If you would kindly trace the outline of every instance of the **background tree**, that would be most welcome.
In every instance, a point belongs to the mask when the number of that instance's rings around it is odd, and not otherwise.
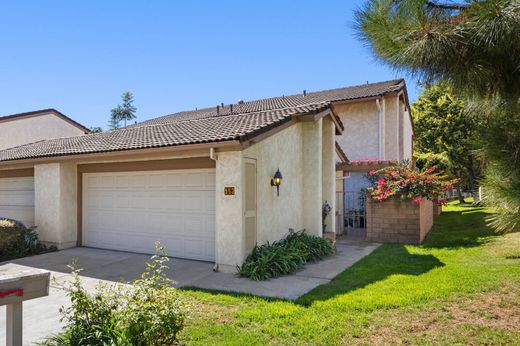
[[[111,110],[111,114],[108,122],[108,126],[110,130],[118,129],[120,128],[121,120],[121,109],[119,105],[117,107]]]
[[[499,231],[520,230],[520,39],[520,0],[471,0],[449,1],[405,0],[368,0],[363,8],[356,13],[358,33],[378,58],[397,70],[407,72],[430,84],[441,81],[447,83],[471,105],[468,114],[474,109],[484,116],[485,124],[482,143],[487,163],[486,175],[483,181],[485,201],[498,211],[490,222]]]
[[[126,127],[128,121],[135,119],[136,117],[135,113],[137,109],[134,105],[133,107],[134,98],[132,93],[127,91],[123,93],[122,98],[122,103],[115,108],[111,110],[111,114],[108,126],[112,129],[116,129],[120,128],[121,122],[124,122],[124,127]]]
[[[90,127],[91,134],[92,133],[99,133],[103,132],[103,129],[100,127]]]
[[[481,163],[474,151],[478,148],[476,144],[479,136],[480,118],[464,114],[464,102],[452,95],[450,87],[443,84],[430,86],[427,85],[419,98],[412,106],[412,115],[414,120],[416,157],[421,157],[427,166],[432,162],[442,161],[441,157],[445,157],[446,163],[446,169],[453,177],[461,179],[462,187],[474,191],[477,187],[477,179],[481,177]],[[465,202],[459,188],[458,193],[460,202]],[[432,154],[432,158],[426,157]]]

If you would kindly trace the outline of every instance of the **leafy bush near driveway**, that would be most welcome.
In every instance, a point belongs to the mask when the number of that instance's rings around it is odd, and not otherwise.
[[[18,221],[8,219],[0,218],[0,261],[4,261],[39,254],[56,250],[56,246],[48,247],[40,242],[34,228],[28,228],[22,223]]]
[[[75,263],[71,266],[73,279],[70,284],[63,286],[72,303],[69,308],[61,308],[62,319],[67,322],[62,333],[43,342],[42,345],[54,346],[63,345],[101,345],[120,346],[127,345],[160,346],[177,344],[177,334],[183,329],[187,313],[187,306],[182,301],[176,290],[172,285],[173,281],[166,276],[167,264],[169,260],[163,248],[158,245],[156,254],[152,257],[140,279],[136,280],[130,285],[120,283],[109,286],[105,285],[101,286],[93,293],[88,293],[82,285],[79,276],[80,270],[75,268]]]
[[[261,245],[256,245],[252,252],[238,270],[239,275],[245,277],[255,280],[265,280],[292,273],[300,269],[308,262],[315,262],[322,259],[327,256],[331,255],[335,252],[335,248],[330,240],[319,237],[306,234],[304,230],[296,232],[290,230],[289,234],[284,238],[278,241]]]

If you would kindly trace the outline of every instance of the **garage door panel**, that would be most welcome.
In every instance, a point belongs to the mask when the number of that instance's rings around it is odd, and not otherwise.
[[[34,177],[23,177],[19,178],[0,178],[0,217],[8,218],[20,221],[28,226],[34,226]]]
[[[25,190],[25,191],[0,190],[0,205],[23,206],[34,207],[34,192]]]
[[[214,191],[216,179],[216,176],[214,172],[213,172],[206,175],[205,186],[212,189]]]
[[[153,254],[156,241],[160,241],[166,248],[171,256],[213,261],[215,256],[215,198],[214,181],[215,177],[214,170],[185,170],[179,171],[102,173],[90,173],[84,175],[84,245],[89,246]]]

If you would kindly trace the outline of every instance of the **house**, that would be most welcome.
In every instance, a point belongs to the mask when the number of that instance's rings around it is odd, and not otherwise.
[[[282,238],[289,229],[306,229],[310,234],[322,235],[322,204],[328,200],[334,211],[325,221],[328,231],[335,232],[336,168],[335,157],[353,155],[355,150],[348,148],[350,137],[342,137],[355,125],[348,120],[355,104],[380,103],[391,106],[405,88],[402,79],[372,84],[251,101],[177,113],[164,116],[110,132],[45,140],[0,151],[0,180],[31,177],[34,185],[34,222],[42,240],[62,248],[77,246],[85,246],[143,253],[153,253],[155,240],[160,240],[172,256],[214,262],[220,270],[230,271],[243,261],[255,244]],[[366,118],[358,114],[372,135],[375,115],[367,105]],[[280,187],[272,186],[272,179],[277,170],[283,175]],[[391,159],[396,144],[382,145]],[[12,207],[0,209],[0,216],[9,217]],[[381,112],[388,124],[392,112]],[[24,200],[11,202],[22,206]],[[396,135],[389,131],[388,136]]]
[[[411,161],[413,152],[413,140],[414,132],[406,86],[404,80],[398,80],[393,83],[380,83],[365,86],[373,91],[374,96],[334,102],[331,107],[347,129],[335,139],[338,144],[336,160],[337,164],[337,215],[337,234],[343,234],[345,224],[348,233],[356,235],[363,235],[365,224],[365,194],[363,190],[371,184],[366,178],[367,172],[406,161]]]
[[[90,130],[54,109],[44,109],[41,110],[4,116],[0,116],[0,150],[10,148],[21,145],[49,139],[77,136],[90,133]]]
[[[90,133],[89,129],[73,120],[55,109],[45,109],[35,111],[9,115],[0,117],[0,150],[49,139],[78,136]],[[17,172],[12,171],[0,172],[0,216],[7,215],[14,219],[19,220],[29,225],[34,225],[34,181],[31,169]]]

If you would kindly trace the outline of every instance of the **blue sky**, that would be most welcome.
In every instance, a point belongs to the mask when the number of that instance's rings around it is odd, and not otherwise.
[[[59,110],[86,126],[106,126],[110,110],[119,103],[121,94],[127,90],[134,93],[139,121],[173,112],[245,100],[331,88],[402,77],[376,61],[356,37],[353,28],[353,12],[363,1],[167,1],[118,1],[14,0],[0,2],[0,30],[2,50],[0,57],[0,116],[51,107]],[[414,99],[417,94],[415,81],[407,78],[410,95]]]

